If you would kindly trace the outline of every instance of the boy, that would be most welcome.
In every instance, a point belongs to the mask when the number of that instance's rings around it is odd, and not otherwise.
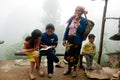
[[[54,66],[53,67],[53,62],[57,63],[56,67],[57,67],[61,68],[62,66],[60,64],[59,60],[55,54],[55,49],[57,46],[58,42],[58,38],[56,34],[54,33],[55,29],[53,24],[49,23],[51,24],[47,24],[46,28],[46,32],[43,33],[41,43],[41,47],[43,48],[52,47],[50,49],[46,51],[48,62],[47,60],[48,70],[48,78],[52,78]]]
[[[93,34],[91,34],[88,36],[89,42],[84,45],[83,48],[82,52],[86,59],[87,68],[85,69],[90,70],[94,70],[94,68],[92,66],[93,62],[93,58],[96,52],[96,47],[94,43],[95,37],[95,35]]]

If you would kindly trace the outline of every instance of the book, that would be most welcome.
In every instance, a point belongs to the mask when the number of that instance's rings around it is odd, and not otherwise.
[[[46,51],[52,48],[52,46],[49,46],[45,48],[41,48],[40,51]]]

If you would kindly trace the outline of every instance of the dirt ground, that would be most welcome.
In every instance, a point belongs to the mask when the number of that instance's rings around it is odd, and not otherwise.
[[[28,75],[29,71],[29,65],[15,65],[15,62],[13,61],[0,61],[0,80],[30,80]],[[45,76],[44,77],[40,77],[37,73],[37,71],[34,71],[34,73],[36,77],[36,79],[35,80],[91,80],[87,78],[84,72],[84,70],[80,69],[78,69],[78,74],[76,78],[72,78],[71,75],[64,76],[63,73],[64,70],[66,70],[67,65],[64,65],[64,68],[55,68],[54,71],[53,77],[50,79],[47,77],[47,67],[43,66],[42,67],[42,68],[45,72]]]

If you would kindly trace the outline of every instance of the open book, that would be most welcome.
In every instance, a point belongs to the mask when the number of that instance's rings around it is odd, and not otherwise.
[[[41,48],[40,51],[44,51],[48,50],[52,48],[52,46],[48,46],[47,48]]]

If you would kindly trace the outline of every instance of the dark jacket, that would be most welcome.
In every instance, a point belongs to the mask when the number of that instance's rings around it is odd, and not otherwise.
[[[87,26],[88,20],[82,17],[81,16],[80,24],[77,30],[75,41],[75,44],[81,44],[83,40],[83,35]],[[68,37],[69,27],[73,19],[72,17],[68,22],[68,26],[67,26],[65,31],[63,40],[68,40]]]
[[[58,38],[56,34],[54,33],[50,36],[47,35],[46,32],[42,34],[42,38],[41,43],[45,45],[50,46],[54,45],[57,46],[58,42]]]

